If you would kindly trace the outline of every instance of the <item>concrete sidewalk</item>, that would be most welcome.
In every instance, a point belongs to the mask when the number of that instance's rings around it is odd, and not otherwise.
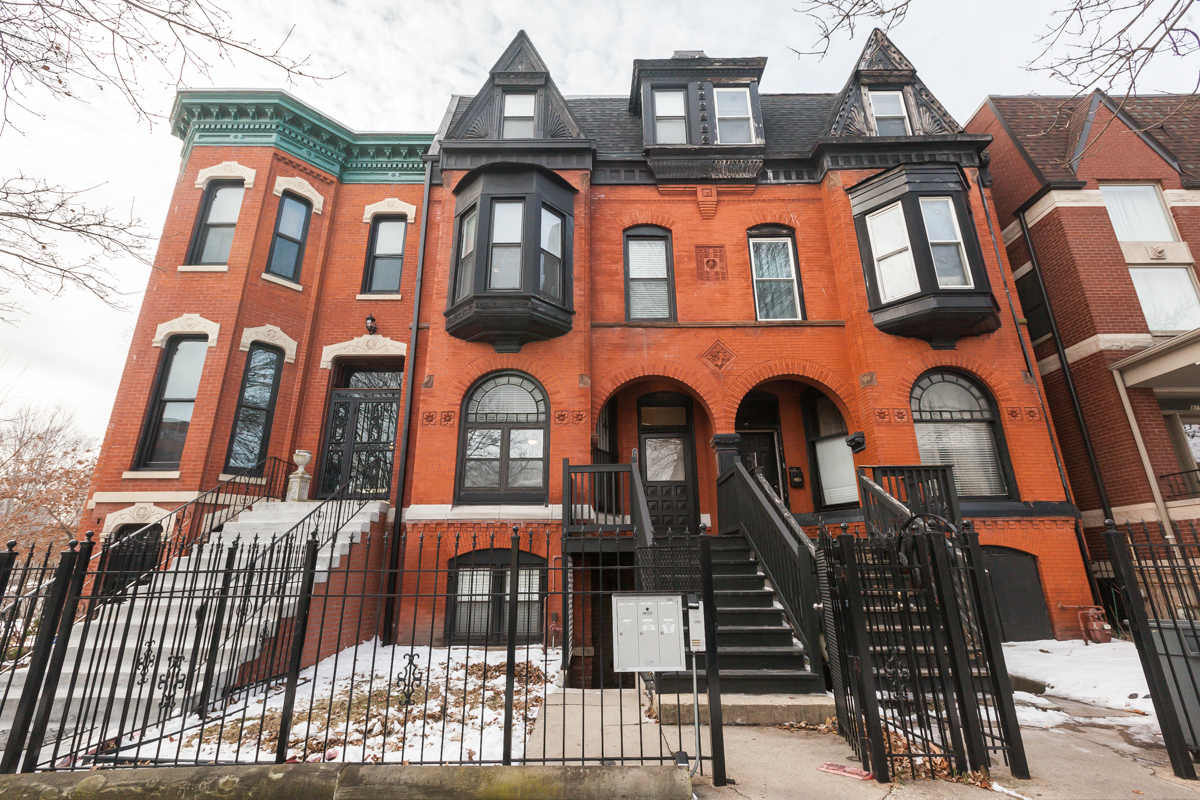
[[[1164,747],[1147,746],[1133,740],[1126,729],[1109,724],[1094,724],[1084,721],[1051,728],[1022,728],[1022,734],[1033,780],[1015,781],[1004,766],[992,769],[992,777],[1005,788],[1035,800],[1176,800],[1200,798],[1200,783],[1175,779]],[[871,800],[888,797],[894,800],[1002,797],[970,785],[928,780],[903,780],[891,785],[839,776],[817,771],[824,761],[858,766],[847,743],[839,735],[785,731],[773,727],[725,726],[727,773],[737,783],[717,790],[706,777],[694,780],[694,792],[700,800],[777,800],[800,797]],[[1075,718],[1117,717],[1121,713],[1048,697]]]

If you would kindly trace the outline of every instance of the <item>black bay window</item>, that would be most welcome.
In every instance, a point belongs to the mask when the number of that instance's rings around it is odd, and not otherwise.
[[[502,373],[487,377],[469,392],[464,406],[460,446],[458,499],[459,503],[501,503],[524,504],[545,502],[548,470],[548,407],[544,390],[529,377],[518,373]]]
[[[187,259],[188,265],[223,265],[227,263],[244,193],[244,187],[241,181],[212,181],[206,188],[198,220]]]
[[[959,338],[988,333],[1000,327],[999,308],[993,297],[967,199],[970,185],[959,167],[947,163],[898,166],[849,188],[870,307],[876,327],[890,334],[925,339],[938,349],[951,349]]]
[[[268,273],[295,283],[299,282],[301,266],[312,207],[309,202],[289,193],[284,193],[281,197],[277,214],[276,224],[267,266]]]
[[[226,472],[234,474],[256,474],[255,469],[266,456],[284,356],[282,351],[277,348],[255,343],[248,351],[244,376],[237,407],[226,463]]]
[[[206,337],[187,337],[179,336],[169,339],[161,362],[154,391],[145,422],[136,467],[142,470],[178,470],[195,403],[208,345]]]
[[[454,271],[447,311],[447,332],[461,339],[491,343],[497,352],[517,352],[524,343],[561,336],[572,328],[572,254],[574,189],[551,171],[523,165],[497,164],[470,173],[456,187],[456,246],[453,257]]]

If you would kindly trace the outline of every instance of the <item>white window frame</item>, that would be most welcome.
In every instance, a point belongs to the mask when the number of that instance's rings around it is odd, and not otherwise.
[[[952,290],[973,289],[974,285],[970,262],[967,257],[964,240],[953,197],[949,196],[936,196],[919,198],[922,215],[922,224],[924,228],[934,270],[934,274],[938,281],[939,289]],[[936,242],[930,236],[928,226],[925,221],[925,205],[926,201],[944,201],[948,203],[957,239],[960,257],[967,283],[961,286],[953,285],[946,286],[942,285],[937,274],[936,260],[934,256],[932,246]],[[951,240],[935,240],[939,244],[948,244]]]
[[[911,241],[907,225],[907,220],[900,200],[867,215],[866,220],[866,225],[872,253],[874,271],[877,283],[877,288],[881,303],[887,303],[920,293],[920,278],[912,252]],[[882,259],[899,253],[904,250],[908,251],[913,274],[917,288],[905,294],[892,297],[885,297],[883,277],[879,268],[879,264]],[[903,223],[906,247],[880,254],[876,244],[871,220],[876,217],[888,212],[894,208],[899,209]]]
[[[1126,181],[1104,181],[1099,184],[1101,188],[1101,197],[1103,198],[1103,187],[1142,186],[1151,186],[1174,239],[1164,241],[1182,241],[1179,231],[1172,213],[1163,196],[1161,187],[1158,183],[1150,182]],[[1154,240],[1121,240],[1118,235],[1118,240],[1122,242],[1135,243]],[[1111,213],[1108,209],[1107,202],[1105,202],[1106,211],[1109,215],[1111,225]],[[1114,235],[1118,234],[1114,223],[1113,227]]]
[[[504,92],[502,96],[502,104],[500,126],[500,138],[505,139],[511,138],[515,139],[528,138],[532,138],[536,135],[537,101],[537,94],[533,92]],[[523,115],[508,115],[508,98],[516,96],[528,97],[532,99],[534,108],[532,114],[527,117]],[[505,121],[508,119],[519,120],[529,120],[533,128],[529,137],[509,137],[505,135]]]
[[[1186,271],[1198,305],[1200,305],[1200,287],[1193,264],[1142,264],[1129,266],[1132,282],[1132,273],[1137,270],[1155,270],[1159,271],[1174,270]],[[1147,325],[1153,335],[1174,335],[1194,329],[1158,329],[1150,328],[1148,318]],[[1141,302],[1141,298],[1137,293],[1135,284],[1135,296],[1139,302],[1139,307],[1143,312],[1144,318],[1146,312]]]
[[[756,308],[756,319],[770,321],[803,320],[804,316],[798,288],[798,274],[795,249],[791,237],[767,236],[749,236],[749,243],[754,300]],[[795,317],[763,318],[758,303],[757,283],[761,280],[757,275],[756,268],[754,242],[782,242],[787,244],[791,269],[791,281],[793,297],[797,314]],[[762,279],[771,282],[781,282],[785,279],[774,278]]]
[[[659,136],[658,123],[660,119],[667,120],[681,120],[684,125],[684,142],[667,144],[688,144],[689,138],[687,108],[687,92],[685,88],[675,88],[666,87],[653,89],[652,93],[654,132],[654,140],[656,144],[662,143]],[[683,104],[683,117],[660,115],[658,107],[658,94],[680,94]]]
[[[721,144],[720,128],[722,119],[737,120],[746,119],[749,127],[750,139],[746,142],[736,142],[732,144],[754,144],[756,140],[753,121],[753,110],[750,96],[749,87],[714,87],[713,92],[713,108],[715,123],[716,143]],[[747,116],[729,116],[723,117],[719,116],[717,96],[723,92],[736,92],[743,93],[746,98]]]
[[[872,118],[875,123],[876,129],[876,133],[878,136],[878,122],[879,116],[876,111],[874,101],[874,96],[894,95],[898,97],[902,108],[904,112],[903,117],[906,133],[905,135],[912,135],[912,126],[909,117],[908,108],[902,91],[896,90],[886,90],[880,91],[872,90],[868,90],[867,94],[871,104],[871,108]],[[886,119],[894,119],[895,117],[889,116],[885,116]]]

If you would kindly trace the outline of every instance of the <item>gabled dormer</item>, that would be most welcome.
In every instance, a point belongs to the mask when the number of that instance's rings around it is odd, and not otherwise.
[[[919,78],[913,65],[880,29],[874,29],[847,84],[839,95],[828,136],[834,137],[901,137],[958,134],[963,130]]]
[[[759,88],[766,58],[711,58],[698,51],[677,51],[671,59],[635,60],[629,106],[631,112],[641,116],[645,154],[657,180],[725,179],[730,180],[753,180],[762,169],[765,144]]]

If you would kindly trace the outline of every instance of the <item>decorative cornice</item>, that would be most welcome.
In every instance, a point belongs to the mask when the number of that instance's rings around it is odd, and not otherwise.
[[[329,369],[336,357],[361,355],[386,356],[407,356],[407,345],[403,342],[398,342],[381,335],[365,335],[360,337],[336,344],[325,346],[322,350],[321,361],[320,365],[322,369]]]
[[[210,167],[199,170],[195,184],[196,188],[204,189],[211,180],[230,178],[242,178],[245,189],[253,188],[256,174],[255,170],[233,161],[227,161]]]
[[[183,154],[185,161],[194,146],[259,146],[274,147],[337,177],[342,183],[420,183],[424,176],[423,158],[434,137],[429,133],[364,133],[354,131],[324,115],[284,91],[272,90],[182,90],[177,95],[171,117],[172,133],[184,141]]]
[[[415,206],[396,198],[389,198],[366,206],[364,210],[363,223],[369,223],[375,215],[385,214],[390,215],[404,215],[409,223],[415,222],[417,211]]]
[[[169,515],[171,511],[148,502],[140,502],[133,505],[106,515],[101,534],[108,535],[123,525],[134,524],[145,525],[163,518]]]
[[[152,345],[158,347],[163,347],[169,337],[176,335],[197,334],[203,334],[208,338],[208,347],[214,347],[219,333],[220,325],[197,314],[185,314],[174,319],[164,322],[157,326]]]
[[[297,342],[275,325],[267,325],[243,329],[240,347],[241,351],[248,351],[252,343],[256,341],[280,347],[283,351],[285,356],[285,362],[294,363],[297,350]]]
[[[278,176],[272,193],[280,197],[285,190],[307,199],[312,203],[313,211],[318,214],[322,213],[324,200],[323,196],[305,179],[295,176]]]

